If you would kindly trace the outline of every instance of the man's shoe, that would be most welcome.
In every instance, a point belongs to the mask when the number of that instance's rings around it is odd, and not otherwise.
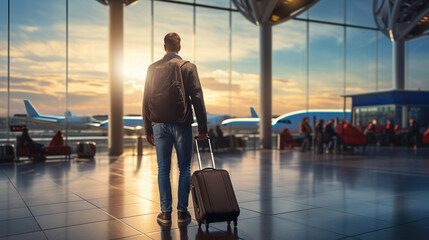
[[[157,217],[157,222],[164,225],[171,224],[171,212],[161,212]]]
[[[178,211],[178,222],[181,223],[190,222],[191,220],[191,216],[189,212],[190,211]]]

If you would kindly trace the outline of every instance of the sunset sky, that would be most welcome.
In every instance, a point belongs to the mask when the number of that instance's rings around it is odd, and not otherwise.
[[[66,87],[65,82],[66,56],[65,1],[51,0],[34,1],[30,0],[13,0],[11,4],[11,114],[25,113],[23,99],[29,99],[42,114],[62,115],[65,110]],[[348,27],[344,41],[344,27],[327,24],[309,23],[309,108],[342,108],[343,82],[346,78],[346,90],[347,94],[366,92],[391,88],[391,41],[385,36],[377,31]],[[199,7],[196,13],[196,62],[202,84],[208,112],[218,114],[230,113],[229,100],[231,94],[231,112],[233,116],[248,116],[251,105],[259,111],[259,30],[237,12],[232,13],[232,86],[228,84],[229,68],[229,12]],[[107,114],[108,110],[108,8],[93,0],[69,0],[69,108],[73,114]],[[294,20],[273,27],[273,114],[278,115],[306,108],[307,49],[306,36],[306,22]],[[141,110],[142,93],[147,69],[151,62],[151,24],[150,1],[142,0],[125,9],[125,71],[124,86],[125,114],[139,114]],[[158,61],[163,55],[163,36],[169,32],[176,32],[182,37],[182,50],[179,54],[184,58],[193,61],[193,7],[155,1],[154,10],[154,58]],[[429,37],[423,37],[408,43],[407,64],[407,88],[429,90],[428,69]],[[7,0],[0,0],[0,116],[6,115],[7,63]],[[323,0],[308,12],[310,19],[344,23],[344,0]],[[371,11],[372,1],[347,0],[347,24],[375,27]],[[228,7],[229,1],[196,1],[200,3]],[[346,41],[346,75],[344,77],[344,46]],[[376,50],[378,41],[378,65]],[[299,17],[306,18],[306,12]]]

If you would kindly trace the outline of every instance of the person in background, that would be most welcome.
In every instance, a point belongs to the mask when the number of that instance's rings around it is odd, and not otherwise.
[[[310,147],[312,140],[311,134],[312,130],[309,124],[309,118],[305,116],[299,126],[299,132],[301,136],[304,140],[301,147],[301,151],[305,151],[310,148]]]
[[[288,128],[285,128],[282,132],[280,136],[280,149],[284,149],[284,147],[288,146],[294,142],[293,136],[290,133]]]
[[[217,125],[216,128],[215,133],[216,131],[216,141],[215,145],[218,147],[223,148],[225,145],[225,141],[224,137],[223,132],[219,125]]]
[[[414,147],[412,148],[417,149],[418,143],[419,145],[420,135],[420,126],[418,122],[416,121],[414,117],[411,117],[409,121],[410,122],[410,126],[408,129],[408,135],[409,143],[409,147]]]
[[[368,125],[363,132],[367,139],[367,142],[370,143],[376,144],[377,143],[377,139],[375,125],[370,121]]]
[[[43,144],[38,143],[34,142],[32,138],[30,137],[28,128],[23,128],[21,137],[20,138],[20,143],[21,147],[29,149],[30,153],[38,153],[40,154],[42,159],[44,159],[45,149]]]
[[[63,134],[61,130],[57,130],[56,133],[51,140],[48,146],[62,146],[64,145]]]
[[[324,120],[322,119],[321,118],[315,126],[315,144],[317,148],[317,152],[320,154],[323,153],[323,143],[324,135],[323,130],[324,126]]]
[[[394,145],[395,141],[395,135],[394,126],[390,120],[387,120],[386,128],[385,132],[387,136],[389,145],[392,146]]]
[[[361,133],[363,133],[365,129],[366,128],[362,125],[361,121],[358,121],[356,127]]]
[[[330,119],[328,122],[324,127],[324,141],[327,146],[326,149],[326,153],[331,153],[334,148],[334,143],[339,143],[336,141],[340,138],[339,137],[335,131],[334,128],[334,120]],[[339,149],[339,146],[336,147]]]

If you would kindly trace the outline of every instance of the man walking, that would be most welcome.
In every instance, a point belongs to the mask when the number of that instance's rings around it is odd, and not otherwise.
[[[144,90],[143,107],[143,116],[146,139],[149,144],[155,145],[158,165],[158,183],[160,196],[161,212],[157,218],[159,224],[171,224],[172,200],[170,177],[171,160],[173,144],[176,150],[180,173],[179,178],[177,211],[178,210],[178,223],[190,222],[191,217],[187,209],[190,189],[190,166],[193,140],[192,133],[193,114],[191,104],[195,112],[198,124],[198,139],[203,140],[207,138],[207,119],[202,89],[195,64],[182,60],[178,53],[181,49],[180,36],[176,33],[168,33],[164,39],[164,47],[166,54],[162,59],[149,66]]]
[[[309,119],[308,117],[304,117],[302,122],[300,123],[299,128],[299,132],[302,138],[303,138],[303,142],[301,147],[301,151],[305,151],[310,148],[310,147],[312,140],[311,134],[312,130],[309,124]]]

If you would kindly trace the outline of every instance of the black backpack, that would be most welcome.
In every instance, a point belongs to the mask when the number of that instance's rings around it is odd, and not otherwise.
[[[181,67],[188,62],[177,58],[174,58],[166,62],[156,66],[152,70],[152,76],[149,83],[150,88],[149,103],[150,118],[152,122],[164,123],[167,122],[186,122],[187,111],[188,111],[186,98],[186,94],[182,76]]]

